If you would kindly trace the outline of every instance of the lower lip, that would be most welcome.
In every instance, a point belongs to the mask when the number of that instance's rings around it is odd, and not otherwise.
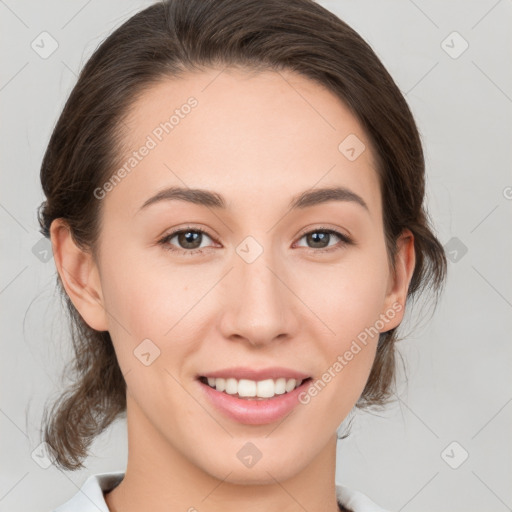
[[[275,396],[268,399],[260,399],[254,400],[239,398],[217,390],[202,382],[198,381],[204,392],[213,405],[224,414],[231,419],[243,424],[254,425],[268,424],[279,420],[289,413],[300,403],[298,399],[299,394],[305,391],[313,381],[311,378],[303,382],[300,386],[290,392]]]

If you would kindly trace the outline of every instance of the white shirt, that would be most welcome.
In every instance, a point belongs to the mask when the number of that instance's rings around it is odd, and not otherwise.
[[[120,483],[124,476],[124,472],[118,471],[116,472],[101,473],[89,476],[80,489],[72,498],[57,508],[52,512],[110,512],[106,504],[104,497],[104,493],[110,491]],[[340,485],[336,485],[336,495],[339,503],[352,512],[387,512],[372,501],[365,495],[359,491],[345,487]]]

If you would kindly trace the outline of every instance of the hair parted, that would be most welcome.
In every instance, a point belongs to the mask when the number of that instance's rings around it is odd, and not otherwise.
[[[408,299],[427,289],[439,293],[445,281],[447,264],[444,249],[434,234],[424,205],[425,185],[425,162],[419,133],[410,110],[401,92],[370,46],[349,26],[332,13],[311,0],[165,0],[154,4],[131,17],[104,40],[85,64],[54,128],[41,165],[40,178],[46,199],[38,209],[38,218],[43,235],[50,238],[50,225],[57,217],[65,220],[77,245],[94,255],[99,233],[102,201],[97,200],[93,191],[109,179],[116,168],[123,142],[122,122],[129,109],[148,87],[163,80],[176,78],[185,71],[231,66],[255,70],[291,70],[317,82],[340,98],[362,125],[375,153],[382,197],[384,226],[388,255],[393,263],[397,238],[405,228],[413,232],[416,262],[408,293]],[[73,305],[57,275],[57,284],[67,308],[75,357],[70,365],[74,382],[45,413],[43,436],[53,453],[56,465],[69,470],[80,469],[92,441],[126,410],[126,384],[118,364],[109,333],[96,331],[87,325]],[[394,380],[396,328],[380,336],[375,362],[364,390],[356,406],[362,408],[383,405],[390,399]]]

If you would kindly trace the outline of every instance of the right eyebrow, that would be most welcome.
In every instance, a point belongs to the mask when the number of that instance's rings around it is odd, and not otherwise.
[[[160,191],[152,197],[148,198],[138,210],[139,212],[151,205],[161,201],[180,200],[203,206],[206,206],[219,209],[226,209],[226,203],[224,199],[221,195],[211,191],[201,189],[197,189],[177,187],[170,187]]]

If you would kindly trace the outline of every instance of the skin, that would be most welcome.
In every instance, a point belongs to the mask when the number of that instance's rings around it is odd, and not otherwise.
[[[170,510],[235,511],[338,511],[335,495],[336,431],[361,395],[375,357],[377,335],[307,404],[300,404],[281,422],[245,426],[222,415],[204,396],[195,375],[231,366],[287,366],[319,378],[350,346],[353,340],[397,303],[404,305],[415,261],[412,233],[406,230],[399,241],[394,274],[389,264],[384,238],[381,195],[371,145],[359,122],[336,96],[313,81],[292,72],[251,72],[221,68],[186,74],[178,80],[167,79],[149,88],[134,104],[125,122],[129,129],[122,162],[145,141],[148,134],[192,95],[200,102],[101,202],[102,225],[96,258],[76,247],[64,222],[58,218],[50,227],[55,261],[67,293],[86,322],[96,330],[109,330],[127,387],[128,462],[124,481],[105,497],[110,511]],[[223,211],[182,201],[162,201],[138,212],[145,200],[170,185],[207,189],[224,195],[228,208]],[[303,191],[326,186],[345,186],[363,198],[369,210],[352,201],[332,201],[295,211],[287,211],[290,199]],[[201,243],[202,255],[167,251],[158,241],[175,228],[188,228],[206,230]],[[326,227],[352,237],[356,244],[346,246],[334,235],[322,247],[303,234]],[[341,140],[354,133],[367,147],[355,161],[349,161],[338,149]],[[143,339],[151,339],[161,354],[147,367],[133,353]],[[250,234],[264,250],[250,265],[235,250]],[[263,457],[249,469],[236,456],[248,440],[257,446]],[[181,252],[192,251],[176,236],[166,244]],[[401,323],[404,307],[380,331],[385,332]]]

